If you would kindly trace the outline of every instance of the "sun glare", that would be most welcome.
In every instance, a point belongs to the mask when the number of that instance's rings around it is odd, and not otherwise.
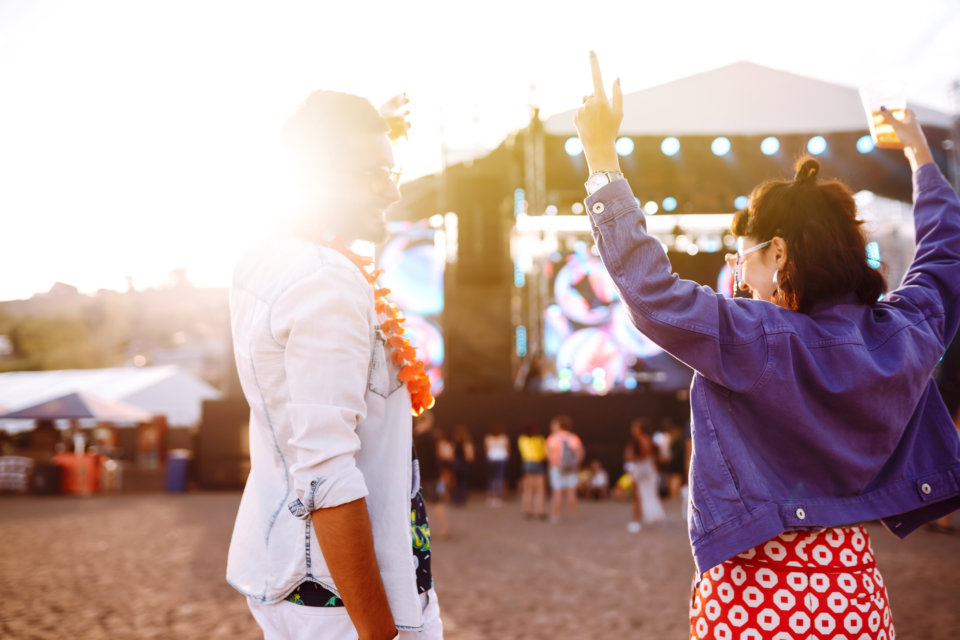
[[[428,2],[421,15],[397,16],[392,5],[228,3],[222,0],[189,5],[93,0],[88,2],[0,3],[0,177],[0,234],[0,300],[27,297],[62,280],[88,293],[102,287],[125,290],[129,277],[137,288],[160,285],[171,270],[185,267],[189,281],[227,286],[234,259],[247,243],[280,221],[294,206],[278,138],[283,121],[313,89],[326,88],[362,94],[377,103],[406,90],[411,100],[411,139],[394,150],[406,181],[496,148],[510,133],[526,125],[535,106],[543,118],[576,107],[589,85],[586,52],[593,43],[569,46],[583,36],[581,24],[573,18],[580,6],[563,0],[548,13],[522,4],[494,1],[494,7],[475,16],[470,33],[448,27],[459,10],[448,3]],[[719,14],[685,25],[688,47],[653,66],[638,63],[634,42],[608,42],[600,52],[608,82],[622,74],[626,93],[742,58],[751,51],[772,50],[772,65],[815,76],[816,64],[838,77],[863,75],[864,69],[835,70],[831,60],[818,63],[805,51],[790,59],[778,36],[749,46],[723,36]],[[945,72],[909,47],[928,40],[929,29],[912,28],[900,50],[873,40],[851,44],[879,66],[892,59],[937,74],[924,82],[939,83]],[[623,6],[623,23],[667,24],[685,17],[680,9]],[[516,25],[536,25],[541,37],[512,39],[507,47],[499,39]],[[959,40],[937,36],[937,61],[955,59]],[[651,52],[674,44],[671,30],[652,29],[647,47]],[[863,12],[838,8],[833,30],[857,34],[847,26]],[[680,149],[676,138],[666,137],[663,151],[670,156]],[[944,25],[960,24],[956,17],[944,16]],[[806,33],[807,23],[799,21],[795,33]],[[378,10],[391,19],[371,20]]]

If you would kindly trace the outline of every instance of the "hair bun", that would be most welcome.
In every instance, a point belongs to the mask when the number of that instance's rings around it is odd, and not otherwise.
[[[820,165],[818,161],[809,157],[804,157],[797,162],[796,169],[796,174],[794,180],[796,184],[811,184],[815,183],[820,170]]]

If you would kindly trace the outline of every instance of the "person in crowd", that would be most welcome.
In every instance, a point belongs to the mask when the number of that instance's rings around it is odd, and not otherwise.
[[[466,425],[460,424],[455,427],[453,433],[454,456],[453,461],[454,483],[452,490],[452,505],[464,508],[468,500],[472,479],[473,466],[476,458],[475,449],[471,435]]]
[[[621,500],[629,500],[632,502],[634,498],[634,486],[632,470],[632,459],[629,454],[625,452],[623,470],[612,488],[611,494],[614,499]],[[633,521],[639,522],[639,511],[635,511],[633,515]],[[639,527],[636,531],[640,531]]]
[[[641,523],[649,525],[659,524],[666,518],[659,495],[659,485],[655,449],[650,433],[650,421],[645,418],[637,418],[630,424],[630,435],[625,456],[629,461],[629,466],[633,479],[633,518],[626,527],[632,533],[638,532],[643,528]]]
[[[431,548],[425,508],[415,471],[411,417],[430,407],[429,383],[413,348],[399,335],[396,308],[386,300],[365,260],[348,249],[354,240],[379,241],[386,237],[385,210],[400,197],[387,121],[365,98],[331,91],[313,91],[287,123],[284,132],[302,188],[302,214],[277,234],[261,237],[236,265],[230,294],[233,341],[240,382],[250,408],[251,470],[240,503],[227,559],[227,581],[241,592],[266,638],[441,639],[443,632],[431,571]],[[400,363],[412,374],[400,380]]]
[[[435,427],[434,414],[428,411],[414,421],[414,446],[417,453],[416,461],[424,498],[430,505],[430,532],[445,540],[450,536],[446,512],[447,497],[445,484],[441,478],[441,464],[439,456],[439,440],[444,437],[441,430]]]
[[[599,460],[595,459],[590,462],[590,477],[588,485],[588,496],[594,500],[606,499],[608,497],[610,480],[609,475]]]
[[[546,495],[546,441],[544,437],[537,429],[534,422],[526,423],[517,443],[523,466],[523,474],[521,480],[521,498],[522,512],[525,518],[535,518],[546,519],[545,501]]]
[[[667,497],[673,499],[680,495],[681,489],[685,482],[687,473],[686,462],[686,439],[683,432],[683,428],[673,419],[666,417],[661,422],[661,431],[667,435],[668,441],[668,454],[665,459],[660,465],[660,472],[666,476]]]
[[[505,492],[507,466],[510,455],[510,440],[506,433],[503,423],[495,420],[490,430],[484,438],[484,448],[487,465],[488,494],[487,499],[489,506],[501,506]]]
[[[590,484],[593,473],[590,465],[585,460],[581,462],[580,467],[577,473],[577,494],[578,498],[588,498],[590,495]]]
[[[439,502],[445,505],[450,503],[454,487],[456,486],[455,463],[456,456],[454,444],[443,429],[435,428],[436,449],[439,471],[436,494]]]
[[[618,80],[608,100],[595,54],[591,54],[594,90],[574,117],[589,169],[586,206],[601,258],[639,331],[695,370],[691,391],[693,453],[691,471],[689,533],[697,572],[690,613],[690,638],[807,636],[815,626],[820,635],[889,638],[895,633],[884,582],[873,555],[867,529],[857,523],[878,518],[900,538],[960,506],[960,439],[930,375],[960,324],[960,201],[937,167],[915,115],[908,109],[902,122],[883,109],[884,119],[895,130],[913,174],[917,251],[900,287],[888,292],[881,272],[868,264],[864,234],[851,191],[839,181],[821,179],[819,161],[801,157],[793,179],[771,180],[756,187],[731,227],[739,249],[729,260],[739,287],[752,298],[729,298],[674,275],[661,243],[647,232],[644,216],[619,167],[615,145],[622,116],[622,94]],[[811,612],[808,602],[826,603]]]
[[[551,521],[556,522],[561,518],[562,505],[565,501],[569,516],[575,516],[577,512],[578,471],[585,454],[581,439],[572,431],[572,420],[567,416],[557,416],[551,420],[550,427],[551,432],[546,441],[552,504]]]

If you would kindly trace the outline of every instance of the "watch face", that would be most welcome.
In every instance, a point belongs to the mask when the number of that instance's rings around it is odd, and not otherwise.
[[[609,178],[606,174],[600,173],[590,175],[586,183],[587,190],[592,193],[610,182]]]

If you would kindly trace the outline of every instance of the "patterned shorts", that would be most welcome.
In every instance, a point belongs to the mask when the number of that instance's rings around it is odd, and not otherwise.
[[[884,581],[876,566],[868,534],[864,527],[858,526],[784,533],[705,572],[692,593],[690,615],[690,640],[742,640],[894,640],[895,633]]]

